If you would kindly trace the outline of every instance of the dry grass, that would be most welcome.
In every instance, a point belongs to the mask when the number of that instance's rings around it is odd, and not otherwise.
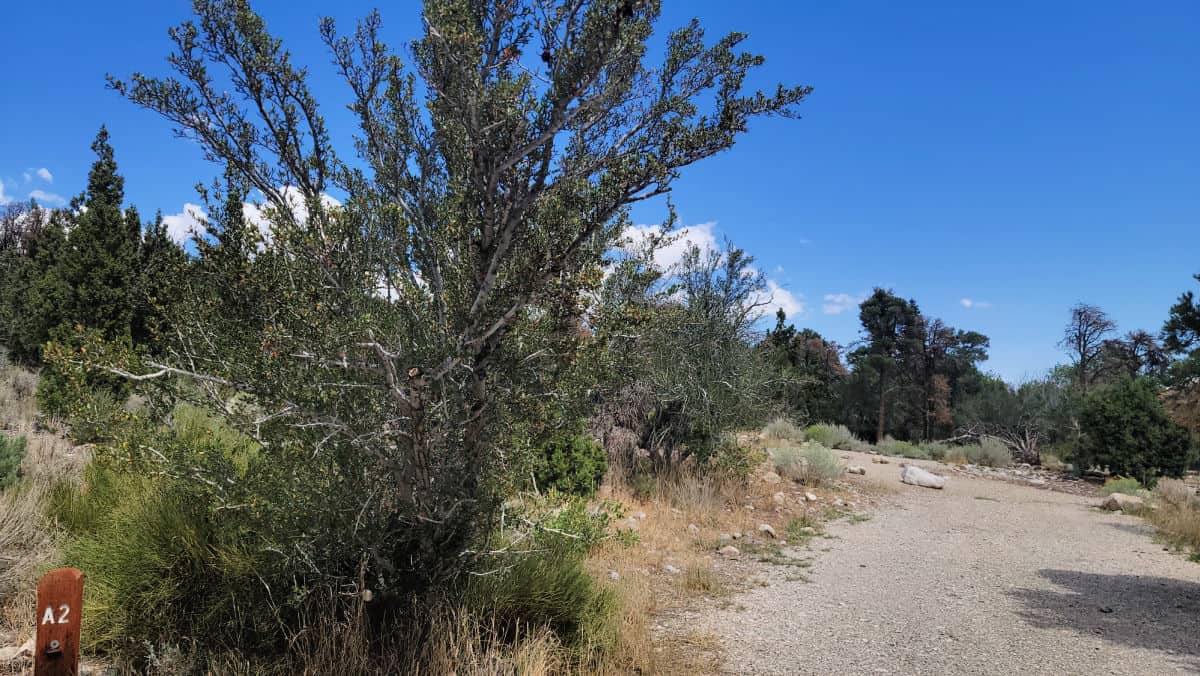
[[[1142,509],[1140,514],[1155,526],[1163,540],[1180,549],[1189,552],[1191,558],[1200,562],[1200,498],[1188,484],[1181,480],[1167,478],[1159,480],[1155,493],[1156,509]]]
[[[6,430],[15,434],[24,434],[35,431],[37,418],[36,394],[38,377],[36,373],[15,365],[8,364],[0,358],[0,430]]]
[[[1044,469],[1051,471],[1066,472],[1071,467],[1056,455],[1048,453],[1040,455],[1040,466]]]
[[[54,563],[58,556],[59,535],[46,517],[46,501],[53,486],[58,480],[77,478],[87,457],[86,450],[78,449],[56,435],[35,431],[37,374],[14,366],[0,366],[0,430],[0,434],[27,437],[26,454],[22,462],[22,481],[0,493],[0,633],[13,633],[21,640],[32,634],[35,598],[33,589],[39,576]]]

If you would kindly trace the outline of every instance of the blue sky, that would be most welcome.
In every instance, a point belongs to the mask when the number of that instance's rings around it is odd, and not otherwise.
[[[784,304],[803,308],[793,319],[845,344],[857,336],[856,299],[880,285],[917,300],[924,312],[992,337],[991,360],[984,366],[1013,381],[1033,376],[1064,358],[1056,347],[1070,304],[1083,300],[1106,308],[1123,329],[1159,329],[1168,308],[1200,268],[1200,4],[1193,0],[963,3],[825,2],[666,0],[665,28],[699,15],[712,36],[734,29],[750,32],[749,46],[768,58],[755,84],[802,83],[816,87],[799,120],[758,121],[734,151],[692,168],[677,185],[674,200],[694,237],[726,238],[750,251],[780,287]],[[109,126],[130,199],[144,213],[176,214],[197,200],[192,186],[217,174],[193,146],[172,137],[169,125],[104,89],[104,74],[166,73],[167,27],[189,16],[187,1],[100,3],[67,0],[51,3],[10,2],[0,23],[0,177],[3,199],[68,197],[82,189],[91,157],[88,147],[101,122]],[[342,107],[347,100],[316,34],[317,17],[331,13],[346,27],[373,4],[344,0],[338,3],[259,1],[256,6],[301,62],[309,66],[336,140],[348,140],[353,128]],[[384,8],[385,29],[394,45],[415,36],[419,26],[416,1]],[[651,203],[634,213],[640,222],[657,222],[664,209]]]

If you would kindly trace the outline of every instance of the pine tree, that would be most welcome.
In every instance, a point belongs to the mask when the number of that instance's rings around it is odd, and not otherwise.
[[[138,256],[138,281],[133,291],[133,310],[130,331],[133,342],[140,345],[150,345],[153,351],[156,341],[168,330],[168,319],[173,304],[178,302],[183,286],[182,281],[187,263],[187,258],[182,248],[169,236],[161,213],[157,213],[155,220],[141,235]]]
[[[139,261],[140,223],[136,210],[122,211],[124,180],[118,173],[107,130],[102,126],[91,148],[98,156],[89,173],[88,186],[77,221],[68,238],[69,255],[60,261],[59,274],[71,289],[63,317],[64,323],[97,329],[109,340],[129,337],[133,318]]]

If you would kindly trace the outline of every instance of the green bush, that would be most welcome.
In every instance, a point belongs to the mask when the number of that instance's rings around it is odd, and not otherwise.
[[[1012,461],[1012,453],[1006,444],[996,439],[986,438],[977,444],[969,444],[962,447],[969,463],[992,467],[1004,467],[1010,465]]]
[[[0,436],[0,490],[7,488],[17,483],[21,475],[21,467],[26,451],[26,439],[22,437],[12,437]]]
[[[767,442],[775,441],[794,442],[798,443],[805,440],[806,433],[790,421],[784,418],[776,418],[765,426],[761,432],[762,439]]]
[[[860,440],[844,425],[834,425],[821,423],[810,426],[804,430],[806,438],[828,448],[864,452],[870,449],[870,445]]]
[[[84,610],[88,618],[82,644],[88,649],[136,656],[148,646],[185,636],[202,638],[207,645],[236,645],[248,650],[263,647],[254,637],[272,644],[279,628],[279,602],[287,602],[287,588],[267,591],[271,565],[236,532],[224,529],[219,521],[210,518],[210,507],[200,495],[188,492],[168,479],[137,477],[92,464],[87,470],[82,491],[60,486],[52,499],[51,514],[69,535],[63,554],[64,563],[88,572]]]
[[[1185,471],[1194,457],[1189,432],[1171,420],[1167,415],[1157,395],[1157,388],[1150,380],[1124,380],[1092,393],[1084,402],[1080,416],[1080,423],[1083,434],[1074,463],[1082,471],[1097,466],[1116,475],[1136,478],[1144,485],[1151,486],[1159,476],[1180,477]]]
[[[875,446],[882,454],[915,459],[928,459],[930,456],[927,450],[910,442],[897,440],[888,435]]]
[[[734,435],[728,433],[705,460],[703,468],[706,475],[717,479],[738,482],[745,482],[763,459],[761,452],[749,447],[740,445]]]
[[[607,504],[590,511],[585,500],[573,499],[553,509],[538,524],[524,547],[486,562],[483,569],[470,576],[465,592],[465,604],[481,615],[492,618],[509,632],[532,627],[548,626],[568,645],[583,653],[608,650],[616,643],[620,615],[615,593],[597,583],[585,568],[585,559],[589,551],[608,538],[611,524],[621,516],[620,506]]]
[[[535,476],[538,490],[553,490],[567,495],[589,496],[595,493],[607,469],[607,454],[603,447],[591,437],[581,432],[554,436],[542,448]]]
[[[944,442],[936,442],[923,442],[920,446],[928,458],[939,461],[943,461],[952,454],[952,446]]]
[[[1110,495],[1116,493],[1120,493],[1128,495],[1139,495],[1143,490],[1143,486],[1137,479],[1130,477],[1114,477],[1106,480],[1100,491],[1105,495]]]
[[[769,448],[768,452],[778,472],[782,475],[802,482],[808,485],[817,485],[833,481],[841,477],[844,470],[838,457],[833,451],[817,443],[807,442],[799,447],[791,446]]]

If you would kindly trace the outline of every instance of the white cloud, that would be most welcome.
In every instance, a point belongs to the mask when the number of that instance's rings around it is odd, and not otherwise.
[[[36,200],[40,203],[56,206],[64,206],[67,202],[65,198],[55,194],[46,192],[39,189],[35,189],[29,193],[29,197]]]
[[[168,236],[182,246],[191,239],[192,234],[201,230],[203,221],[207,219],[207,215],[200,206],[190,203],[185,203],[181,212],[177,214],[164,216],[163,221],[167,229]]]
[[[655,263],[660,267],[665,269],[679,262],[687,250],[694,244],[703,251],[713,250],[718,248],[714,230],[716,225],[715,221],[681,228],[672,233],[673,241],[655,252]],[[660,225],[635,225],[626,229],[625,236],[632,246],[636,246],[649,238],[662,232]]]
[[[862,303],[865,298],[853,296],[845,293],[840,293],[836,294],[827,294],[823,297],[825,302],[822,306],[822,313],[836,315],[854,309]]]
[[[770,295],[770,300],[767,307],[770,315],[774,315],[776,311],[782,309],[788,317],[795,318],[801,316],[805,308],[802,297],[781,286],[773,279],[767,279],[767,291]]]
[[[207,219],[207,215],[201,206],[186,202],[180,213],[163,217],[169,236],[181,245],[187,242],[193,232],[201,230],[203,220]],[[272,228],[268,215],[271,207],[250,202],[243,202],[243,218],[258,229],[268,245],[272,240]],[[301,223],[307,220],[308,212],[298,188],[288,186],[282,189],[282,193]],[[340,201],[326,194],[322,194],[321,199],[323,205],[328,208],[341,206]]]
[[[11,203],[12,199],[5,194],[4,189],[4,185],[3,181],[0,181],[0,207]]]
[[[968,297],[965,297],[960,300],[960,304],[965,308],[970,309],[986,309],[991,307],[991,303],[984,301],[980,301],[974,300]]]
[[[48,183],[52,183],[54,179],[52,174],[47,168],[43,167],[41,168],[37,168],[35,172],[38,177],[42,180]]]

